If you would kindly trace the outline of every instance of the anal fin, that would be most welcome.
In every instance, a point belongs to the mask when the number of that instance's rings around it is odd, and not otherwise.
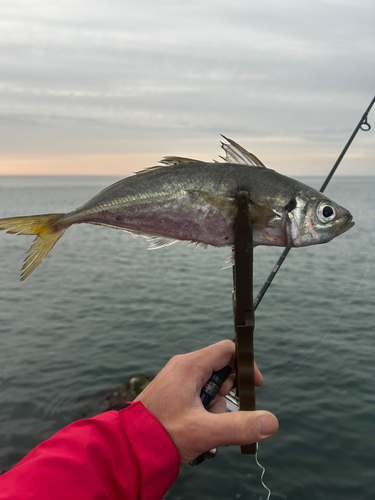
[[[149,244],[148,250],[153,250],[169,246],[181,240],[179,240],[165,237],[153,236],[146,236],[146,238]]]

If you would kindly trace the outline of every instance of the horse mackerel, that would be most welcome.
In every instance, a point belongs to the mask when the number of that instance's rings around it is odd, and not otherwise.
[[[227,142],[221,144],[226,154],[223,162],[209,162],[177,157],[166,157],[161,160],[162,165],[149,168],[109,186],[83,205],[69,213],[38,215],[0,219],[0,229],[12,234],[37,235],[29,250],[22,269],[21,280],[25,280],[32,274],[63,234],[72,224],[87,223],[119,229],[148,238],[151,244],[150,248],[159,248],[183,239],[200,245],[225,246],[233,244],[233,231],[237,210],[236,196],[240,190],[248,193],[254,245],[267,245],[289,247],[307,246],[327,242],[354,226],[350,212],[311,187],[268,168],[255,156],[230,139],[224,138]]]

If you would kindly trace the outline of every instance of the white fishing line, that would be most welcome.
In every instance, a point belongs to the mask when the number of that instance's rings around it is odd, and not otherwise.
[[[256,450],[255,459],[256,463],[261,469],[262,470],[261,475],[261,483],[262,485],[268,493],[267,494],[267,499],[265,500],[269,500],[271,495],[271,491],[266,485],[263,480],[266,470],[264,466],[262,466],[258,460],[258,443],[256,443]]]
[[[291,377],[302,365],[319,347],[324,341],[327,337],[332,331],[338,322],[343,316],[356,295],[358,291],[362,285],[371,267],[375,256],[374,253],[371,258],[370,262],[362,278],[354,292],[352,296],[344,308],[331,327],[323,337],[318,343],[294,369],[291,373],[282,380],[271,390],[258,401],[259,402],[263,400],[270,394],[273,392]]]

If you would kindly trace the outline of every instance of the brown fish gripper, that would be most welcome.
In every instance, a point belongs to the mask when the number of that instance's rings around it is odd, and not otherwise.
[[[255,411],[254,351],[253,344],[254,322],[253,289],[253,238],[249,207],[249,197],[247,192],[241,190],[237,195],[238,211],[234,229],[234,256],[233,279],[233,304],[236,353],[236,387],[240,410]],[[241,454],[256,454],[256,443],[241,446]]]

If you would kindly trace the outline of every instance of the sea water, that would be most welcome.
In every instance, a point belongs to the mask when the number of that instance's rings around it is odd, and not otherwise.
[[[69,229],[34,275],[24,283],[19,282],[20,267],[32,238],[0,233],[0,470],[8,469],[40,442],[82,415],[89,401],[98,401],[134,373],[156,374],[172,355],[198,349],[222,339],[233,337],[232,292],[232,271],[220,269],[231,249],[193,250],[184,243],[149,252],[146,241],[116,230],[86,225],[76,225]],[[375,267],[374,261],[375,177],[361,178],[336,176],[331,182],[325,194],[352,211],[356,225],[348,232],[327,244],[292,250],[256,312],[255,356],[266,382],[256,392],[257,408],[270,410],[277,415],[281,426],[277,435],[259,444],[259,460],[267,469],[265,480],[275,499],[361,500],[375,498]],[[260,473],[253,456],[241,455],[239,447],[222,447],[216,458],[195,468],[184,466],[166,499],[266,499],[266,493],[260,482]],[[0,177],[0,217],[69,211],[82,204],[116,179],[107,177]],[[260,247],[255,250],[254,286],[256,294],[279,256],[281,249]],[[304,177],[304,182],[319,188],[324,179]]]

